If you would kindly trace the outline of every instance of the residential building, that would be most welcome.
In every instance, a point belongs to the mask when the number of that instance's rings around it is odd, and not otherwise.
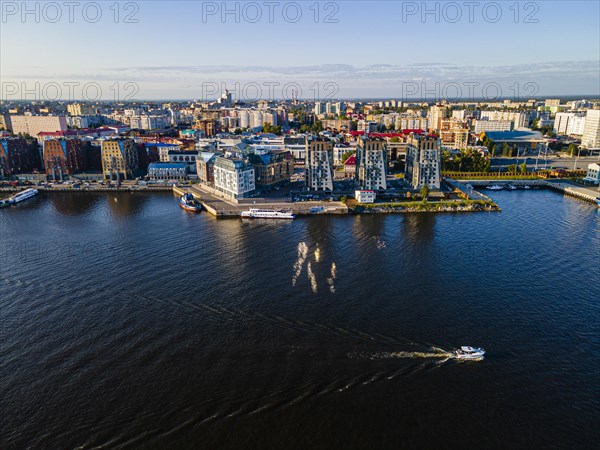
[[[588,110],[586,116],[585,122],[585,126],[582,138],[582,147],[588,149],[600,149],[600,109],[596,109],[592,110]]]
[[[261,186],[271,186],[290,181],[294,171],[294,162],[291,152],[283,150],[249,154],[248,158],[254,169],[256,180],[256,185]]]
[[[378,126],[377,122],[362,120],[358,122],[357,129],[358,131],[366,133],[373,133],[377,131]]]
[[[430,129],[436,130],[440,129],[442,120],[448,117],[448,107],[439,105],[434,105],[429,109],[427,117],[429,120],[429,125]]]
[[[413,189],[419,189],[424,186],[437,190],[440,188],[441,160],[440,144],[437,138],[429,136],[423,136],[411,133],[407,140],[407,150],[405,174],[405,178],[410,184]]]
[[[89,142],[85,142],[78,139],[57,139],[53,140],[45,140],[43,146],[43,162],[46,175],[48,179],[59,180],[64,179],[70,175],[88,170],[88,162],[90,150],[90,146]]]
[[[37,169],[40,165],[40,159],[36,142],[28,142],[22,138],[7,137],[0,139],[0,179],[9,179],[12,175],[24,173],[29,173]]]
[[[513,125],[512,121],[508,120],[488,120],[480,119],[475,121],[475,134],[480,134],[481,132],[494,131],[510,131],[513,129]]]
[[[305,181],[306,189],[312,191],[333,191],[334,170],[333,153],[333,146],[331,141],[324,139],[307,140],[306,142],[305,177]]]
[[[148,177],[152,180],[180,180],[188,178],[188,165],[184,163],[173,163],[155,162],[148,165]]]
[[[465,147],[468,145],[469,129],[466,121],[454,119],[443,119],[441,122],[440,134],[441,144],[445,147],[455,148],[460,149]]]
[[[139,166],[138,153],[134,141],[129,139],[120,139],[116,140],[107,140],[102,143],[101,151],[102,163],[102,167],[104,178],[118,181],[132,178],[137,174]]]
[[[77,103],[67,105],[67,111],[70,116],[79,116],[94,115],[98,112],[94,106]]]
[[[245,160],[238,158],[227,158],[219,156],[215,159],[214,170],[214,185],[215,189],[227,197],[237,199],[245,197],[255,191],[255,172],[253,167]]]
[[[45,132],[66,131],[68,127],[67,128],[66,116],[29,116],[25,115],[19,116],[10,116],[11,125],[13,134],[27,134],[35,138],[37,137],[38,133]]]
[[[356,157],[356,180],[359,186],[363,190],[386,190],[387,186],[386,179],[387,175],[388,159],[387,148],[385,140],[381,139],[375,139],[361,138],[358,142]]]
[[[196,161],[196,170],[198,177],[199,181],[205,183],[210,184],[214,184],[214,167],[217,156],[222,156],[222,153],[212,152],[199,152],[198,157]]]
[[[349,178],[354,178],[356,174],[357,159],[356,154],[351,154],[344,162],[344,172],[346,177]]]

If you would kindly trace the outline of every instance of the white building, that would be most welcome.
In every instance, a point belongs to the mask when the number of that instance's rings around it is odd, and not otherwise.
[[[357,126],[357,130],[360,131],[367,133],[373,133],[377,131],[377,122],[373,122],[361,120],[362,121],[359,121]]]
[[[387,150],[385,141],[381,140],[365,139],[360,139],[357,146],[356,171],[356,180],[362,190],[386,190],[387,186],[386,182],[387,172]]]
[[[245,197],[255,191],[255,172],[253,167],[242,159],[219,157],[215,158],[214,171],[214,181],[215,189],[230,198],[237,199]]]
[[[374,203],[376,198],[376,192],[373,190],[356,190],[355,193],[355,197],[359,204],[360,203]]]
[[[405,178],[411,185],[412,189],[419,189],[425,185],[432,189],[439,190],[440,186],[441,164],[441,156],[439,140],[433,137],[421,136],[412,133],[407,140],[407,152],[406,161]]]
[[[306,189],[312,191],[333,191],[334,170],[333,153],[333,147],[330,141],[321,139],[306,141],[305,160],[305,181]]]
[[[582,138],[582,147],[589,149],[600,149],[600,110],[596,109],[597,110],[588,110],[586,115],[585,124],[584,130]]]
[[[595,184],[600,184],[600,165],[596,163],[593,163],[588,165],[587,173],[585,178],[584,179],[585,182],[591,182]]]
[[[24,115],[20,116],[9,116],[13,134],[28,134],[33,137],[36,138],[40,132],[46,132],[67,131],[67,122],[65,116],[33,116]]]
[[[512,129],[527,127],[532,117],[532,112],[512,111],[503,111],[493,110],[491,111],[481,111],[480,115],[480,119],[485,119],[499,121],[510,121],[514,124]],[[494,130],[497,131],[502,131],[500,130]]]
[[[585,113],[565,112],[560,112],[555,115],[554,127],[553,127],[555,134],[566,135],[583,135],[585,124]]]
[[[509,120],[475,120],[475,133],[478,134],[485,131],[511,131],[513,123]]]

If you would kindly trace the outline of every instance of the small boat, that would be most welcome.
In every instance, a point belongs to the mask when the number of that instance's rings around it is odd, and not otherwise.
[[[486,187],[489,190],[493,190],[495,191],[499,190],[503,190],[503,187],[499,185],[490,185]]]
[[[295,219],[296,215],[291,212],[265,209],[252,208],[247,211],[241,211],[241,218],[250,218],[273,219]]]
[[[38,195],[38,190],[33,188],[28,188],[10,197],[8,200],[12,204],[16,204]]]
[[[514,185],[508,185],[508,189],[511,190],[517,190],[518,188]]]
[[[483,348],[477,348],[469,346],[461,346],[461,348],[454,351],[455,358],[459,359],[476,360],[480,360],[484,358],[485,352]]]
[[[187,211],[195,212],[199,212],[202,210],[202,206],[194,197],[191,193],[186,193],[181,196],[179,201],[180,207]]]
[[[465,188],[472,189],[473,189],[473,185],[469,184],[464,185],[467,187]]]
[[[526,185],[522,188],[528,190],[532,188],[528,185]]]

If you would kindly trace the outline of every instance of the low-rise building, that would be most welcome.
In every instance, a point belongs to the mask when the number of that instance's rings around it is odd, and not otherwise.
[[[214,185],[215,189],[227,197],[234,199],[246,197],[255,191],[256,186],[255,179],[255,172],[253,167],[245,160],[238,158],[226,158],[220,156],[216,158],[214,166]]]
[[[376,191],[372,190],[356,190],[355,193],[355,197],[358,203],[374,203],[376,198]]]
[[[475,120],[475,133],[479,134],[479,133],[483,132],[492,131],[510,131],[513,129],[513,125],[512,121],[508,120]]]
[[[583,181],[585,182],[589,182],[595,184],[600,184],[600,165],[596,163],[592,163],[588,165],[586,176]]]
[[[180,180],[188,178],[188,165],[184,163],[173,163],[155,162],[148,165],[148,177],[152,180]]]

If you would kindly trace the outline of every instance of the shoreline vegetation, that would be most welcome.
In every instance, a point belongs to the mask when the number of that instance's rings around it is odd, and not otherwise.
[[[358,204],[352,205],[348,205],[350,212],[354,214],[367,214],[380,213],[384,214],[422,212],[470,212],[493,211],[501,211],[500,207],[492,201],[486,200],[472,200],[462,199],[464,200],[452,201],[427,202],[419,201],[388,203]]]

